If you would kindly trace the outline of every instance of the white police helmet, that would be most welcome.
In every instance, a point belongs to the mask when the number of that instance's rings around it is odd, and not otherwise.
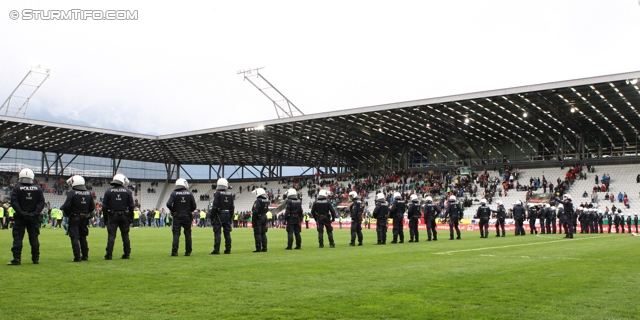
[[[298,195],[296,190],[294,188],[290,188],[287,192],[287,199],[298,199]]]
[[[179,189],[181,189],[183,186],[186,190],[187,189],[189,188],[187,180],[182,178],[180,178],[176,180],[175,184],[176,190]]]
[[[402,197],[401,193],[397,192],[396,191],[393,195],[394,199],[399,200],[403,199],[402,198]]]
[[[565,193],[564,198],[571,199],[572,198],[570,194],[566,194]]]
[[[419,200],[418,201],[418,196],[416,194],[412,194],[410,197],[410,200],[413,202],[418,202]]]
[[[431,203],[433,200],[431,196],[427,196],[425,200],[427,203]]]
[[[522,201],[520,200],[518,200],[514,203],[517,205],[522,205]]]
[[[348,194],[351,199],[358,199],[359,197],[357,192],[355,191],[350,191],[352,192],[348,192],[350,193]]]
[[[452,194],[449,198],[450,203],[451,202],[455,202],[456,201],[456,197],[453,195]]]
[[[320,190],[318,194],[318,199],[326,199],[328,195],[328,192],[325,190]]]
[[[556,207],[554,206],[549,207],[552,209],[550,210],[556,210]]]
[[[265,189],[261,188],[256,188],[258,189],[255,189],[254,193],[257,197],[258,198],[267,198],[267,195]]]
[[[486,205],[487,201],[487,200],[483,198],[483,199],[480,200],[481,205]]]
[[[77,190],[84,191],[86,191],[85,181],[83,177],[78,175],[74,175],[67,180],[67,184],[68,184],[73,188]]]
[[[31,169],[27,168],[23,168],[19,173],[19,182],[25,184],[31,184],[34,182],[35,176],[34,172]]]
[[[125,175],[121,174],[116,174],[110,183],[112,185],[117,185],[126,186],[129,182],[129,181]]]
[[[558,204],[557,208],[563,208],[563,204],[559,203],[561,204]]]
[[[219,178],[217,181],[216,186],[217,184],[216,189],[219,190],[227,190],[228,186],[228,182],[227,179],[223,178]]]
[[[550,208],[550,204],[548,203],[546,203],[545,206],[545,208]]]
[[[500,200],[497,200],[496,203],[497,205],[501,205],[504,203]]]
[[[385,202],[386,199],[384,194],[382,193],[378,193],[375,198],[375,201],[380,202]]]

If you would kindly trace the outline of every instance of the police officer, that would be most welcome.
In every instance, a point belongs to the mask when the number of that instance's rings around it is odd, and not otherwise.
[[[333,235],[333,228],[331,223],[335,221],[335,211],[331,203],[327,198],[328,192],[325,190],[320,190],[318,194],[317,199],[312,205],[311,212],[316,222],[318,235],[319,248],[324,248],[324,229],[326,228],[329,243],[331,248],[335,248],[335,245]]]
[[[522,205],[522,203],[519,199],[515,204],[513,208],[513,214],[515,222],[515,236],[525,236],[526,234],[523,224],[525,217],[525,209]]]
[[[557,199],[558,202],[563,205],[565,221],[564,227],[566,233],[565,238],[573,238],[573,234],[574,230],[573,223],[574,225],[576,219],[574,215],[574,209],[571,198],[571,195],[565,194],[563,198],[564,200]]]
[[[255,248],[254,253],[261,252],[267,252],[267,238],[266,234],[268,230],[267,227],[267,213],[269,209],[270,202],[267,198],[267,192],[262,188],[258,188],[254,191],[256,198],[252,208],[252,227],[254,232]]]
[[[597,214],[597,222],[599,229],[599,233],[603,233],[603,224],[604,216],[602,212],[600,211],[598,211]]]
[[[13,187],[11,195],[11,207],[14,211],[14,223],[12,233],[14,239],[12,248],[13,258],[7,265],[21,265],[21,255],[24,235],[26,230],[29,236],[29,242],[31,246],[32,263],[38,264],[40,254],[39,249],[40,245],[38,239],[40,223],[40,215],[45,205],[43,193],[40,185],[34,183],[35,175],[31,169],[25,168],[20,171],[18,183]]]
[[[597,210],[594,208],[592,208],[589,214],[591,226],[590,231],[591,229],[591,233],[598,233],[598,217]]]
[[[297,191],[292,188],[287,191],[287,199],[286,203],[285,212],[286,230],[288,234],[288,238],[287,246],[284,250],[291,250],[292,248],[294,237],[295,235],[296,245],[294,249],[301,250],[301,234],[300,236],[301,228],[301,224],[303,217],[302,202],[299,198]]]
[[[638,233],[638,214],[635,214],[634,217],[633,221],[634,223],[636,233]]]
[[[88,227],[88,221],[93,215],[95,208],[95,204],[93,198],[92,193],[86,189],[84,177],[75,175],[66,181],[73,188],[68,193],[65,203],[60,207],[64,214],[68,219],[68,232],[71,242],[74,258],[72,262],[88,261],[88,248],[87,237],[89,232]]]
[[[417,194],[412,194],[410,197],[411,202],[409,205],[408,213],[410,233],[410,238],[409,242],[419,242],[419,237],[418,228],[419,220],[422,216],[420,209],[419,200]]]
[[[360,197],[356,191],[352,191],[349,193],[349,197],[352,201],[352,202],[349,208],[350,209],[351,225],[351,241],[349,246],[355,246],[356,235],[357,236],[358,242],[358,246],[363,246],[362,221],[362,215],[364,209]]]
[[[549,211],[549,218],[547,221],[548,231],[550,226],[552,234],[556,234],[557,230],[557,225],[556,227],[557,221],[557,211],[556,206],[550,206]]]
[[[616,211],[614,219],[614,221],[616,233],[620,233],[619,227],[620,225],[620,220],[621,220],[620,216]]]
[[[564,213],[564,206],[560,203],[558,203],[557,206],[557,214],[559,222],[559,226],[558,233],[561,234],[563,233],[563,228],[566,222],[566,217]],[[566,234],[566,229],[565,232]]]
[[[166,206],[173,218],[172,223],[172,229],[173,237],[172,248],[170,256],[178,256],[180,233],[182,227],[185,238],[185,256],[190,256],[192,249],[192,230],[193,212],[197,209],[196,201],[192,193],[189,189],[188,182],[182,178],[178,178],[175,183],[175,187],[170,196],[166,204]]]
[[[540,221],[540,232],[541,234],[552,233],[549,231],[547,231],[546,226],[549,220],[548,212],[549,208],[549,204],[547,203],[542,205],[538,211],[538,221]]]
[[[425,222],[427,230],[427,237],[428,235],[427,241],[431,241],[433,236],[433,241],[437,241],[436,221],[435,220],[436,216],[441,212],[441,208],[437,205],[433,203],[433,200],[431,196],[427,196],[425,200],[426,200],[426,204],[423,208]]]
[[[231,250],[232,240],[230,234],[232,230],[231,224],[235,208],[233,194],[227,190],[228,188],[228,181],[224,178],[218,178],[216,189],[210,212],[211,220],[213,221],[214,241],[214,250],[209,253],[212,254],[220,254],[221,236],[221,229],[223,230],[225,241],[225,247],[224,254],[230,254]]]
[[[117,230],[119,227],[123,243],[124,251],[121,259],[129,259],[131,250],[130,245],[129,233],[130,225],[133,220],[133,215],[134,203],[132,193],[126,186],[130,181],[122,174],[116,174],[110,183],[112,187],[106,190],[103,199],[102,208],[107,220],[108,241],[106,249],[106,254],[103,259],[106,260],[111,260]]]
[[[631,228],[632,223],[632,219],[631,214],[628,214],[627,217],[627,221],[626,219],[627,225],[627,227],[628,233],[632,233]]]
[[[404,242],[403,222],[404,214],[406,210],[406,203],[402,199],[402,195],[398,192],[394,192],[394,201],[390,209],[390,216],[393,220],[393,239],[392,244],[398,243],[398,236],[400,239],[399,244]]]
[[[502,237],[505,237],[505,227],[506,211],[503,204],[501,200],[497,200],[496,202],[497,206],[497,210],[492,210],[492,212],[496,214],[496,221],[495,225],[496,231],[496,237],[500,237],[500,227],[502,232]]]
[[[533,205],[529,207],[528,216],[530,228],[530,234],[538,234],[538,231],[536,227],[536,221],[538,213],[538,207]]]
[[[388,217],[389,209],[388,204],[386,201],[386,196],[382,193],[377,193],[375,200],[375,207],[373,212],[373,216],[376,220],[376,226],[377,240],[376,245],[385,245],[386,243]]]
[[[456,239],[461,240],[461,234],[459,228],[459,220],[462,216],[463,212],[460,206],[456,201],[456,197],[452,194],[449,199],[449,203],[445,211],[445,218],[449,217],[450,236],[449,240],[454,240],[454,235],[453,231],[455,228],[457,235]]]
[[[490,217],[491,213],[491,209],[487,206],[487,200],[485,199],[481,199],[480,202],[480,206],[477,210],[476,215],[479,220],[479,222],[481,238],[488,238],[489,222]]]

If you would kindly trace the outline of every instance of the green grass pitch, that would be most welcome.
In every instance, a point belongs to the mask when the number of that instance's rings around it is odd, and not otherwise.
[[[316,229],[302,229],[302,250],[285,251],[287,233],[282,229],[269,229],[269,253],[253,253],[253,229],[234,229],[232,255],[208,255],[212,249],[213,233],[210,228],[193,228],[194,251],[190,257],[184,257],[184,241],[182,237],[180,257],[169,257],[172,236],[169,228],[131,229],[132,260],[121,260],[122,246],[118,235],[113,261],[102,261],[107,238],[105,229],[89,229],[90,260],[71,264],[72,253],[69,239],[62,230],[41,229],[41,264],[31,265],[27,235],[21,266],[1,266],[3,276],[0,285],[3,301],[0,310],[3,319],[166,319],[170,318],[227,319],[255,318],[260,319],[637,319],[640,315],[638,300],[640,237],[632,237],[627,234],[578,234],[574,240],[563,240],[561,235],[549,235],[514,237],[512,232],[504,238],[479,239],[479,232],[462,231],[462,241],[448,241],[448,232],[439,232],[439,242],[426,242],[426,232],[421,230],[421,242],[375,246],[375,230],[364,230],[364,247],[349,247],[350,230],[335,230],[336,248],[318,248]],[[4,264],[11,259],[11,230],[0,230],[0,248],[4,248]]]

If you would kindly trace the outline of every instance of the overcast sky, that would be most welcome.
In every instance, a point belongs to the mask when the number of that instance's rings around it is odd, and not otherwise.
[[[588,0],[484,1],[480,0],[428,1],[181,1],[164,5],[154,1],[3,1],[0,6],[0,102],[5,100],[33,65],[51,68],[51,76],[30,102],[26,117],[148,134],[164,134],[272,119],[277,117],[271,102],[235,72],[241,69],[265,66],[260,72],[306,114],[457,94],[640,70],[640,6],[637,0]],[[130,21],[84,20],[57,21],[10,19],[10,11],[89,9],[96,10],[137,10],[139,19]]]

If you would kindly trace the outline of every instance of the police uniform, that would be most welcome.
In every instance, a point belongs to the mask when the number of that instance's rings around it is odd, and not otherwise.
[[[564,226],[566,235],[565,238],[573,238],[574,228],[573,224],[574,224],[576,219],[574,215],[574,208],[571,199],[566,200],[568,201],[559,200],[560,199],[556,200],[563,205],[564,211],[565,222]]]
[[[131,191],[122,184],[118,184],[117,181],[112,181],[112,188],[106,190],[103,199],[102,208],[107,221],[108,241],[104,258],[106,260],[111,260],[117,231],[119,227],[123,243],[123,259],[129,259],[131,250],[129,236],[130,224],[133,219],[133,215],[134,203]]]
[[[627,229],[629,233],[633,232],[631,231],[632,219],[630,214],[628,215],[627,216],[627,221],[626,219],[627,225]]]
[[[578,218],[579,223],[580,221],[581,231],[580,233],[587,233],[589,232],[588,227],[588,218],[586,209],[578,208],[577,211],[579,211]]]
[[[386,201],[382,200],[383,201],[377,201],[373,212],[373,216],[376,220],[377,245],[382,245],[386,244],[386,240],[388,225],[387,227],[388,220],[387,222],[388,217],[389,209],[388,205]]]
[[[547,221],[547,228],[548,232],[550,229],[552,234],[556,234],[557,230],[556,228],[557,218],[557,209],[553,208],[555,209],[549,209],[549,218]]]
[[[496,220],[495,224],[496,232],[496,237],[500,237],[500,227],[502,231],[502,237],[505,237],[505,227],[506,211],[503,205],[499,204],[497,208],[497,210],[492,210],[492,212],[496,213]]]
[[[636,233],[638,233],[638,215],[636,215],[638,214],[634,215],[634,219],[633,220],[635,228]]]
[[[230,254],[231,250],[232,240],[230,234],[232,231],[231,221],[235,210],[233,195],[231,192],[224,190],[217,190],[214,194],[214,201],[213,201],[210,213],[213,222],[214,242],[214,249],[210,254],[219,254],[219,251],[221,243],[221,229],[224,234],[225,242],[225,254]]]
[[[403,243],[404,241],[403,222],[404,214],[406,210],[406,203],[400,199],[395,199],[390,209],[390,216],[393,220],[393,241],[390,243],[398,243],[398,237],[399,239],[399,243]]]
[[[422,216],[419,203],[417,201],[413,201],[409,205],[408,213],[409,223],[410,234],[410,238],[409,242],[419,242],[419,237],[418,228],[419,220]]]
[[[433,203],[429,202],[423,207],[424,219],[426,225],[427,233],[427,242],[432,240],[437,241],[437,233],[436,222],[435,220],[437,215],[441,212],[441,208],[437,205]]]
[[[491,213],[491,209],[484,203],[477,209],[477,213],[476,213],[478,220],[479,218],[479,223],[481,238],[488,238],[489,228],[489,221]]]
[[[352,203],[350,206],[351,226],[350,231],[351,229],[351,239],[350,246],[355,246],[356,235],[357,236],[358,242],[358,246],[363,246],[362,221],[362,214],[364,209],[360,200],[358,195],[358,197],[354,198]]]
[[[267,238],[266,234],[268,230],[267,225],[267,212],[268,212],[270,203],[268,199],[260,197],[258,197],[255,201],[252,208],[252,226],[254,233],[255,247],[256,249],[252,252],[267,252]]]
[[[524,229],[523,223],[525,216],[525,210],[521,203],[517,203],[514,207],[513,210],[513,214],[515,222],[515,236],[525,236],[526,234],[525,230]]]
[[[33,183],[23,182],[19,182],[13,187],[11,195],[11,207],[14,211],[14,222],[12,231],[13,239],[13,245],[12,249],[13,255],[13,260],[8,264],[20,264],[24,235],[26,230],[28,234],[31,247],[31,254],[33,263],[38,265],[40,253],[39,248],[40,246],[38,237],[40,232],[40,214],[44,207],[45,203],[42,188],[38,185]]]
[[[599,233],[603,233],[603,213],[601,212],[597,212],[597,222],[599,230]]]
[[[560,206],[558,206],[556,210],[557,210],[557,214],[559,222],[558,229],[558,233],[562,234],[563,233],[563,229],[566,223],[566,216],[564,213],[564,208]],[[566,234],[566,229],[565,232]]]
[[[616,233],[620,233],[619,227],[620,225],[620,219],[621,219],[619,215],[616,212],[614,219],[613,219],[614,221]]]
[[[171,256],[178,256],[180,233],[182,227],[185,238],[185,256],[190,256],[192,249],[192,229],[193,213],[197,207],[195,199],[191,191],[189,191],[185,186],[177,186],[175,190],[171,193],[166,205],[166,206],[173,217],[172,228],[173,238]]]
[[[552,213],[551,209],[548,204],[547,204],[544,209],[543,214],[545,222],[545,229],[543,233],[550,234],[552,233],[551,227],[552,221]],[[554,218],[554,222],[555,224],[555,220]]]
[[[312,206],[311,213],[316,221],[317,226],[319,247],[322,248],[324,247],[324,235],[323,237],[324,230],[326,227],[329,243],[331,248],[334,248],[335,246],[333,235],[333,228],[331,222],[335,221],[335,216],[336,214],[334,209],[330,202],[326,199],[319,199],[314,202]]]
[[[461,236],[459,228],[459,220],[462,216],[462,210],[459,204],[453,201],[451,201],[447,207],[445,211],[445,218],[449,217],[450,236],[449,240],[454,240],[454,228],[456,231],[457,236],[456,239],[461,239]]]
[[[546,209],[543,205],[538,212],[538,217],[540,228],[540,233],[542,234],[546,234],[545,223],[545,222],[547,219],[546,213]]]
[[[95,209],[95,205],[92,194],[83,186],[74,186],[72,190],[68,192],[65,203],[61,206],[61,210],[68,219],[68,231],[71,242],[74,257],[73,262],[88,261],[88,249],[87,237],[89,233],[88,226],[88,221],[92,216]]]
[[[301,249],[301,234],[300,236],[301,228],[301,223],[303,218],[302,205],[302,200],[295,198],[288,198],[286,202],[285,216],[286,224],[286,229],[288,236],[287,240],[288,240],[286,249],[291,250],[292,248],[294,237],[295,236],[296,245],[294,249]]]
[[[537,213],[538,211],[535,206],[529,207],[528,216],[530,228],[530,234],[537,234],[538,232],[536,226]]]

